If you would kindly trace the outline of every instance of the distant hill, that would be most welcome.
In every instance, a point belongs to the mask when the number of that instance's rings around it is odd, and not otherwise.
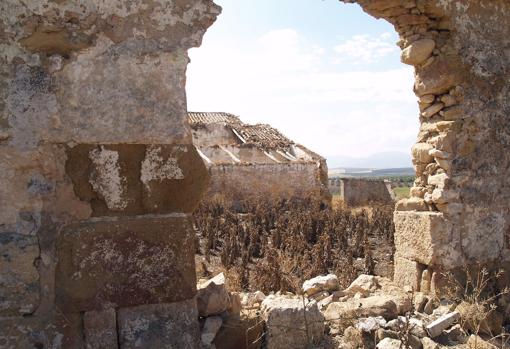
[[[390,152],[384,152],[376,153],[364,158],[357,158],[342,156],[326,156],[327,160],[328,168],[332,169],[337,168],[350,168],[373,169],[403,168],[408,168],[412,166],[411,158],[411,154],[397,151],[392,151]]]
[[[362,177],[366,178],[375,177],[396,177],[411,176],[415,176],[415,170],[411,167],[407,167],[403,168],[393,168],[381,169],[359,168],[329,168],[328,175],[330,178],[335,177]]]

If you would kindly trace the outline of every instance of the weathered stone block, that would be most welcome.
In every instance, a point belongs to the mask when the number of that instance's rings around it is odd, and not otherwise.
[[[104,145],[82,144],[69,149],[66,171],[73,181],[76,194],[83,201],[90,202],[93,212],[93,216],[124,216],[156,213],[191,212],[197,204],[208,183],[208,174],[204,164],[193,145],[148,145],[138,144]]]
[[[301,348],[305,348],[309,346],[313,343],[318,343],[322,339],[324,330],[324,317],[317,307],[317,303],[313,302],[304,305],[302,299],[296,298],[290,298],[282,296],[269,296],[262,302],[263,318],[266,322],[267,333],[266,336],[267,349]]]
[[[421,279],[421,275],[424,267],[415,261],[400,257],[397,254],[394,258],[394,274],[393,279],[396,284],[402,286],[410,286],[416,291],[420,290]]]
[[[449,267],[454,267],[460,265],[462,261],[460,250],[460,238],[457,232],[453,229],[451,221],[447,220],[442,213],[434,212],[415,212],[409,211],[401,212],[397,211],[394,215],[395,231],[395,245],[397,246],[399,257],[418,262],[427,265],[437,264]]]
[[[149,216],[116,218],[86,221],[63,227],[57,246],[58,263],[56,273],[56,300],[58,307],[66,312],[96,310],[111,306],[128,306],[151,303],[167,303],[185,300],[193,297],[196,291],[196,279],[193,253],[194,249],[194,235],[189,215],[176,214],[157,218]]]
[[[32,313],[38,305],[40,297],[39,282],[39,275],[35,265],[35,261],[39,256],[39,248],[37,237],[22,235],[14,233],[0,233],[0,316],[6,316],[28,314]]]
[[[198,348],[200,339],[200,334],[196,304],[194,300],[188,300],[186,301],[168,304],[160,304],[144,305],[136,307],[119,309],[118,316],[120,349],[156,348],[178,348],[189,349]]]
[[[101,349],[118,348],[118,342],[117,340],[118,336],[117,332],[116,313],[115,309],[111,308],[101,311],[93,311],[85,312],[83,319],[84,332],[86,349]]]

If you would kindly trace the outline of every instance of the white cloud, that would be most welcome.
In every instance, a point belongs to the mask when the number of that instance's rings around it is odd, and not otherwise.
[[[334,50],[316,46],[309,42],[294,29],[282,29],[266,33],[253,43],[241,43],[236,47],[209,43],[206,39],[202,48],[190,50],[191,63],[188,69],[187,89],[189,110],[200,111],[224,111],[240,115],[244,121],[269,123],[293,139],[322,154],[338,155],[365,156],[375,152],[399,149],[407,153],[418,130],[416,98],[412,92],[413,68],[407,67],[377,71],[363,58],[364,63],[355,71],[342,71],[345,67],[325,65],[336,57]],[[371,46],[370,54],[364,53],[362,57],[378,57],[377,55],[393,55],[398,62],[398,52],[387,51],[383,42],[390,40],[391,35],[382,34],[378,39],[380,44]]]
[[[369,63],[375,62],[379,59],[387,56],[398,51],[398,49],[392,38],[391,33],[384,33],[375,37],[368,35],[356,35],[334,47],[334,51],[339,55],[337,58],[337,62],[351,61],[356,64]]]

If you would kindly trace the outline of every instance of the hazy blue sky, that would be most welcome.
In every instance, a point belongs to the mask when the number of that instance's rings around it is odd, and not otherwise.
[[[399,58],[400,51],[395,44],[398,38],[392,26],[381,20],[377,20],[364,13],[358,5],[344,4],[336,0],[215,0],[224,9],[217,21],[206,34],[201,47],[190,51],[191,63],[188,70],[187,92],[189,111],[223,111],[239,115],[243,121],[269,123],[294,140],[325,156],[336,155],[362,157],[385,151],[400,151],[408,153],[418,130],[418,113],[415,96],[412,92],[413,68],[401,64]]]

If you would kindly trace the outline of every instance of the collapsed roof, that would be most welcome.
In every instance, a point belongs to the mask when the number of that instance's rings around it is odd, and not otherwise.
[[[201,155],[208,164],[233,163],[278,163],[301,162],[315,162],[324,160],[321,156],[294,142],[285,136],[276,129],[266,124],[258,124],[252,125],[243,123],[240,118],[232,114],[219,112],[189,112],[187,116],[193,132],[193,142]]]

